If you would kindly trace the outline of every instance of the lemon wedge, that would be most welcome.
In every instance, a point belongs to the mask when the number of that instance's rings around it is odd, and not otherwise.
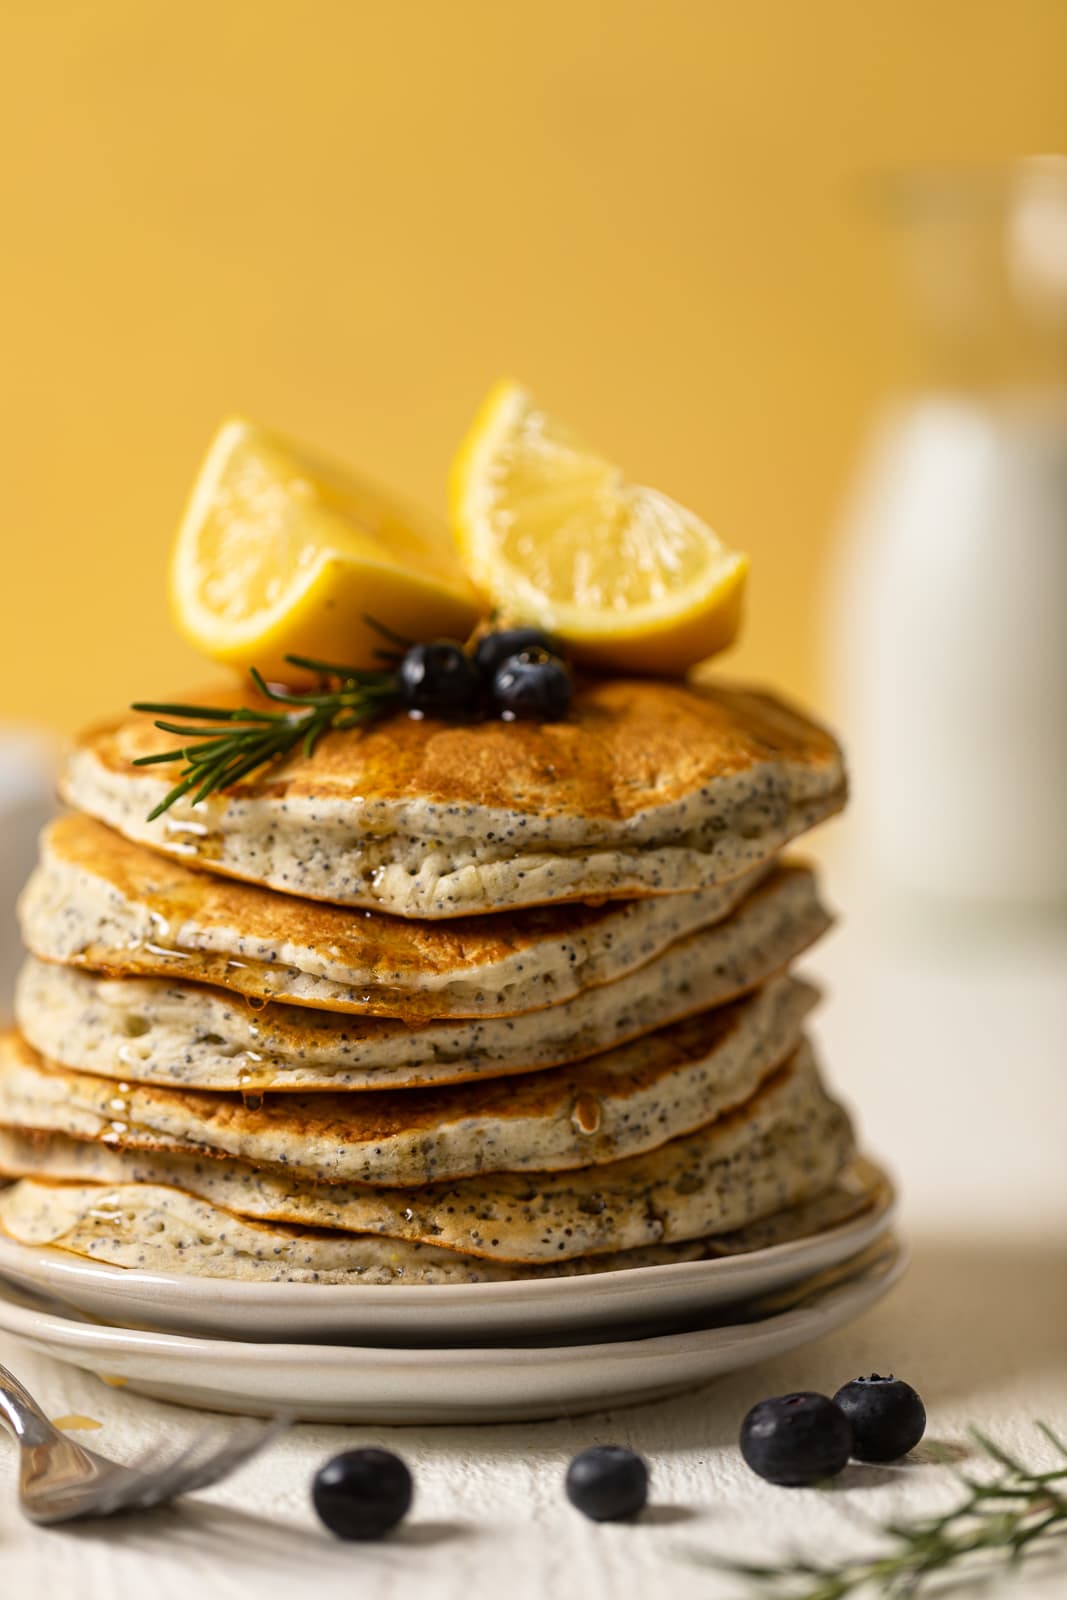
[[[466,636],[478,618],[478,602],[457,561],[446,527],[337,466],[241,418],[224,422],[208,453],[178,532],[170,572],[171,605],[179,629],[195,647],[214,660],[258,669],[268,676],[293,676],[284,659],[290,652],[359,667],[380,665],[374,654],[384,641],[364,619],[369,616],[406,638],[424,640],[441,635]]]
[[[487,601],[513,619],[539,623],[567,643],[577,659],[615,670],[675,674],[730,644],[738,631],[748,562],[743,554],[727,549],[701,519],[661,493],[626,481],[620,470],[541,409],[522,386],[505,379],[486,398],[453,463],[451,485],[453,531],[468,574]]]

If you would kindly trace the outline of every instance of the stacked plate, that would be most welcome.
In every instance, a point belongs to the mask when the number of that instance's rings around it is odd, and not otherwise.
[[[17,1028],[0,1050],[0,1271],[7,1281],[0,1325],[146,1391],[226,1408],[398,1421],[541,1415],[659,1394],[791,1345],[862,1310],[898,1271],[886,1178],[857,1153],[849,1117],[826,1090],[802,1027],[817,997],[789,968],[829,924],[810,868],[779,859],[782,846],[844,803],[844,776],[833,739],[780,701],[738,690],[605,680],[582,688],[566,723],[444,725],[397,715],[325,738],[314,753],[256,775],[200,806],[184,800],[156,815],[168,784],[151,763],[172,741],[142,717],[93,732],[73,754],[63,786],[75,811],[50,826],[20,908],[29,957],[17,990]]]
[[[266,1415],[282,1411],[301,1420],[409,1424],[535,1420],[661,1398],[812,1341],[861,1315],[889,1289],[904,1267],[902,1252],[890,1230],[893,1195],[877,1168],[861,1162],[849,1179],[868,1203],[852,1220],[810,1237],[715,1260],[631,1269],[554,1281],[405,1287],[365,1286],[330,1289],[294,1283],[251,1285],[129,1273],[0,1240],[0,1327],[40,1352],[98,1374],[105,1382],[157,1398],[219,1411]]]

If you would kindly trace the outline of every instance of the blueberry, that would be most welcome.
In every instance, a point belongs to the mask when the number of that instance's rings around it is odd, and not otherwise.
[[[740,1450],[748,1466],[759,1475],[776,1484],[792,1486],[808,1485],[830,1477],[841,1471],[851,1455],[852,1429],[848,1418],[839,1406],[823,1394],[801,1392],[762,1400],[749,1411],[743,1421],[740,1434]]]
[[[860,1377],[844,1385],[835,1396],[835,1401],[849,1419],[853,1433],[853,1456],[860,1460],[874,1462],[895,1461],[912,1449],[925,1433],[926,1414],[922,1399],[910,1385],[893,1377],[873,1374],[869,1377]]]
[[[551,652],[554,646],[548,635],[540,628],[533,626],[526,626],[497,631],[486,634],[477,642],[474,652],[475,663],[487,683],[491,683],[496,673],[508,658],[530,648],[539,648]]]
[[[565,1485],[568,1498],[576,1508],[594,1521],[614,1521],[634,1517],[645,1505],[648,1493],[648,1470],[641,1456],[621,1446],[599,1445],[584,1450],[571,1461],[566,1474]]]
[[[399,1523],[410,1507],[413,1496],[413,1483],[409,1469],[399,1457],[387,1450],[368,1447],[348,1451],[335,1456],[321,1467],[313,1479],[312,1498],[316,1512],[327,1528],[338,1537],[347,1540],[373,1540],[381,1537]]]
[[[506,659],[497,671],[492,681],[492,696],[495,707],[507,721],[522,718],[550,721],[563,717],[569,709],[573,694],[573,686],[569,671],[563,661],[540,647],[530,647]]]
[[[458,643],[440,639],[430,643],[413,645],[405,652],[397,671],[400,693],[408,708],[428,716],[444,718],[465,714],[475,706],[480,690],[480,679],[473,662]]]

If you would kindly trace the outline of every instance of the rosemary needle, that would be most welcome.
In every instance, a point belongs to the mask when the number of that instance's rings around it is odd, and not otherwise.
[[[998,1561],[1014,1566],[1038,1546],[1067,1548],[1067,1466],[1034,1472],[981,1432],[972,1429],[972,1438],[999,1471],[988,1479],[959,1474],[962,1495],[945,1514],[887,1523],[878,1530],[888,1543],[883,1552],[830,1564],[798,1557],[773,1565],[713,1561],[714,1566],[749,1581],[753,1593],[767,1600],[845,1600],[854,1595],[888,1600],[919,1595],[933,1582],[972,1582]],[[1067,1461],[1067,1446],[1047,1424],[1039,1422],[1036,1426]]]
[[[398,702],[397,682],[394,670],[359,669],[299,656],[286,656],[288,663],[317,674],[321,685],[315,692],[292,693],[271,687],[254,668],[249,675],[262,697],[286,709],[221,708],[169,702],[136,702],[131,709],[155,716],[155,727],[184,741],[175,748],[134,759],[134,766],[183,764],[177,781],[147,818],[154,821],[189,791],[193,805],[234,784],[266,764],[283,759],[299,746],[310,757],[323,735],[332,728],[351,729]]]

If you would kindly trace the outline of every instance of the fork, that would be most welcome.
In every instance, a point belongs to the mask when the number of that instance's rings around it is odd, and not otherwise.
[[[264,1428],[242,1428],[240,1438],[204,1451],[205,1435],[174,1456],[154,1449],[129,1466],[120,1465],[76,1443],[51,1424],[27,1389],[0,1364],[0,1419],[8,1424],[20,1449],[20,1507],[30,1521],[44,1525],[150,1509],[217,1483],[255,1456],[288,1425],[288,1418],[278,1417]]]

